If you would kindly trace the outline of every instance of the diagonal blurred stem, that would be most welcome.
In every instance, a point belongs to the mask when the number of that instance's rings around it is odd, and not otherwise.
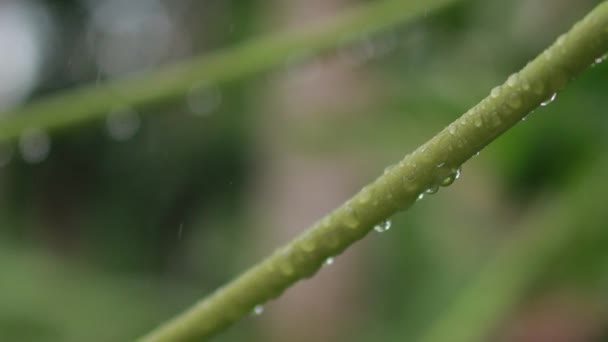
[[[118,106],[146,106],[175,99],[188,93],[194,86],[202,84],[215,84],[241,79],[279,66],[296,57],[310,57],[349,43],[355,42],[364,35],[376,33],[396,26],[434,10],[441,8],[459,0],[428,0],[423,2],[410,0],[382,0],[359,5],[326,22],[292,31],[282,32],[257,39],[198,58],[145,74],[132,76],[102,84],[90,85],[43,98],[3,115],[5,119],[0,122],[0,141],[13,139],[29,128],[35,128],[49,130],[57,129],[99,118]]]
[[[422,192],[440,185],[449,185],[454,179],[461,165],[484,147],[518,122],[547,99],[551,97],[608,50],[608,2],[603,2],[567,33],[559,37],[556,42],[517,73],[510,76],[504,84],[493,89],[491,94],[430,140],[397,164],[386,169],[384,174],[292,241],[205,299],[144,337],[142,341],[186,341],[206,339],[224,329],[252,310],[255,306],[278,296],[296,281],[312,276],[327,258],[338,254],[368,233],[374,225],[395,213],[411,206]]]
[[[596,200],[608,191],[608,184],[605,180],[608,169],[608,160],[604,159],[578,178],[577,183],[565,192],[566,196],[562,196],[555,207],[529,221],[487,261],[478,274],[462,289],[425,334],[417,341],[426,342],[470,342],[485,341],[500,321],[508,315],[540,280],[553,263],[562,258],[566,251],[578,250],[584,253],[589,252],[580,248],[581,240],[591,240],[600,238],[605,232],[605,221],[607,217],[604,202]]]

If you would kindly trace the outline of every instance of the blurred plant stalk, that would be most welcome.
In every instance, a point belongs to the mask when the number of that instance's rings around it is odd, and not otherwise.
[[[248,42],[174,65],[168,66],[148,73],[110,81],[104,84],[93,84],[42,98],[10,112],[3,114],[4,119],[0,125],[0,142],[14,139],[31,129],[50,131],[67,128],[73,125],[103,118],[114,109],[128,107],[146,107],[165,102],[178,101],[191,91],[202,84],[214,85],[243,79],[283,65],[294,58],[305,56],[311,57],[357,41],[364,37],[404,23],[441,8],[459,0],[430,0],[423,3],[409,0],[385,0],[358,5],[331,19],[315,25],[268,35]]]

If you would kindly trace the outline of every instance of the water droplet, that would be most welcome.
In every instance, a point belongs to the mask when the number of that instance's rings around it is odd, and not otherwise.
[[[345,216],[344,223],[348,228],[355,229],[359,227],[359,221],[356,214],[355,210],[351,207],[347,206],[344,211],[346,215]]]
[[[13,148],[10,144],[6,143],[0,143],[0,168],[4,167],[8,165],[12,159],[14,153]]]
[[[111,111],[106,118],[106,128],[111,138],[118,141],[126,141],[133,137],[137,132],[140,126],[140,119],[137,112],[127,107],[120,107]]]
[[[502,123],[502,121],[500,117],[496,111],[495,111],[491,113],[490,112],[489,121],[490,125],[491,123],[491,127],[499,127]]]
[[[51,147],[51,140],[49,135],[43,130],[36,128],[30,128],[21,135],[19,142],[19,148],[23,159],[27,162],[33,164],[39,163],[45,160],[49,155]]]
[[[518,93],[514,93],[510,95],[507,101],[508,106],[512,108],[512,109],[516,109],[522,106],[522,99]]]
[[[390,220],[383,220],[383,221],[376,225],[374,228],[375,231],[380,233],[388,231],[391,227],[392,224]]]
[[[593,66],[600,64],[608,58],[608,55],[606,55],[596,58],[593,64]]]
[[[334,257],[329,257],[324,261],[323,266],[328,266],[333,264],[335,260]]]
[[[367,204],[371,199],[372,196],[371,191],[368,187],[364,187],[359,194],[358,198],[358,202],[363,205]]]
[[[439,186],[435,185],[433,186],[432,186],[425,190],[425,194],[433,194],[437,193],[438,189],[439,191]]]
[[[423,199],[424,199],[425,193],[424,195],[424,191],[423,193],[420,193],[417,198],[417,201],[419,201]]]
[[[258,316],[262,314],[264,312],[264,308],[263,305],[256,305],[253,310],[252,313],[254,316]]]
[[[492,98],[496,98],[500,96],[501,90],[500,86],[497,86],[492,89],[490,94]]]
[[[316,245],[313,239],[303,239],[300,245],[302,250],[309,253],[314,251],[316,249]]]
[[[537,81],[532,83],[532,90],[535,94],[539,95],[543,94],[544,90],[544,85],[542,81]]]
[[[510,87],[515,87],[517,85],[518,79],[518,75],[516,74],[512,74],[507,80],[507,85]]]
[[[280,264],[279,268],[281,272],[285,277],[289,277],[293,275],[295,272],[293,266],[290,262],[286,261],[285,261]]]
[[[456,178],[456,174],[451,174],[447,176],[440,182],[440,184],[442,187],[446,187],[450,185],[454,182]]]
[[[203,116],[213,113],[221,105],[222,99],[222,94],[220,89],[216,86],[206,82],[202,82],[192,87],[187,95],[187,105],[191,112],[196,115]]]
[[[543,101],[540,105],[544,107],[548,105],[554,101],[556,99],[557,93],[553,93],[547,100]]]

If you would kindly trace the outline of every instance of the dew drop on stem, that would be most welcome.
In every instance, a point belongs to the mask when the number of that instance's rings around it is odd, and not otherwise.
[[[440,186],[434,185],[425,190],[425,194],[434,194],[438,192]]]
[[[374,230],[377,232],[382,233],[387,231],[391,228],[392,222],[389,220],[383,220],[374,227]]]
[[[547,100],[543,101],[540,105],[544,107],[547,106],[551,103],[556,99],[557,93],[553,93]]]
[[[263,305],[256,305],[252,311],[252,315],[257,316],[261,315],[264,311],[264,309]]]

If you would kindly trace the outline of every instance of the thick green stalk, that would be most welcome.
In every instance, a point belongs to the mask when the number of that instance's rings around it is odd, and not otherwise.
[[[207,338],[220,331],[251,311],[254,307],[276,297],[298,280],[312,276],[327,258],[339,254],[349,246],[366,235],[374,226],[396,212],[412,205],[421,193],[440,185],[447,186],[453,181],[461,164],[473,156],[485,146],[525,117],[530,112],[552,96],[608,50],[608,3],[604,2],[519,72],[510,76],[504,84],[493,89],[490,95],[414,152],[408,155],[398,164],[388,168],[384,174],[294,240],[205,299],[143,338],[144,341],[187,341]]]
[[[519,229],[519,233],[503,245],[485,264],[482,269],[446,308],[423,337],[417,340],[423,342],[470,342],[485,341],[502,320],[518,305],[545,274],[547,269],[564,255],[565,251],[577,250],[588,253],[580,248],[581,237],[588,239],[601,238],[605,229],[606,212],[604,202],[596,200],[608,191],[608,184],[605,180],[608,169],[608,162],[605,158],[589,172],[581,177],[577,184],[560,199],[559,205],[540,217],[536,217]]]
[[[102,84],[91,85],[44,98],[4,115],[5,119],[0,123],[0,141],[15,138],[30,127],[48,130],[56,129],[102,117],[118,106],[147,106],[159,102],[173,100],[188,93],[193,87],[208,84],[212,85],[244,78],[273,68],[299,58],[306,58],[332,49],[343,44],[356,42],[365,35],[375,33],[395,26],[456,1],[457,0],[430,0],[422,2],[409,0],[384,0],[363,4],[345,12],[329,21],[294,31],[283,32],[265,37],[234,47],[224,49],[206,56],[146,74],[134,76]]]

